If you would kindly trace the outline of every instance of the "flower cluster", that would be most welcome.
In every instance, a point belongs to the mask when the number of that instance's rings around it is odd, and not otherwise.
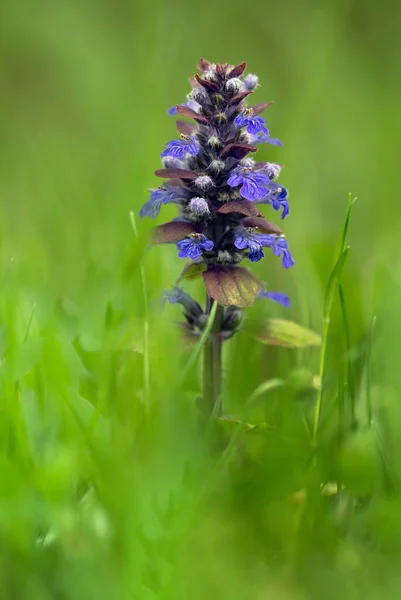
[[[257,151],[257,144],[266,142],[280,147],[282,142],[272,137],[261,114],[270,103],[247,106],[246,102],[258,84],[258,78],[251,74],[243,77],[246,65],[213,64],[201,59],[199,66],[200,73],[190,80],[192,89],[184,103],[168,109],[168,114],[187,118],[193,122],[178,120],[176,124],[180,137],[168,142],[161,153],[163,167],[155,174],[167,181],[159,188],[151,191],[150,198],[140,211],[140,217],[156,217],[164,204],[173,203],[179,207],[181,216],[156,228],[155,241],[159,243],[176,243],[179,257],[195,261],[202,273],[209,298],[232,310],[249,306],[259,297],[272,299],[288,307],[289,301],[285,295],[270,291],[246,269],[238,265],[245,259],[255,263],[265,257],[265,249],[270,249],[273,255],[280,257],[282,266],[287,269],[294,264],[287,242],[278,226],[266,220],[259,210],[262,205],[268,205],[284,219],[289,215],[288,191],[276,182],[282,168],[278,164],[257,162],[248,156]],[[169,300],[187,305],[189,301],[183,290],[170,295]]]

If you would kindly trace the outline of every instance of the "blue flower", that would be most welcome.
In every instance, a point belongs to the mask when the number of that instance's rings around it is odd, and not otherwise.
[[[284,219],[289,213],[288,196],[288,192],[286,188],[282,187],[277,184],[272,182],[268,187],[268,195],[258,203],[270,204],[274,210],[278,211],[282,208],[281,218]]]
[[[197,155],[199,151],[199,146],[195,139],[191,137],[186,136],[179,140],[173,140],[167,143],[164,150],[161,154],[162,157],[171,156],[180,159],[184,158],[187,153],[193,156]]]
[[[235,247],[241,250],[249,248],[249,252],[248,257],[251,262],[256,262],[260,260],[264,257],[263,247],[267,247],[271,248],[274,254],[282,258],[282,266],[285,268],[290,268],[295,263],[289,251],[287,242],[283,237],[275,235],[257,233],[253,228],[238,228],[234,243]]]
[[[267,143],[281,147],[283,146],[282,142],[279,139],[270,137],[269,133],[265,134],[259,134],[261,133],[257,134],[254,134],[250,135],[249,140],[249,144],[254,145],[254,144],[263,143]]]
[[[146,216],[152,218],[157,217],[160,211],[162,205],[169,204],[167,203],[173,202],[179,198],[180,194],[179,188],[175,188],[173,189],[164,187],[160,187],[160,188],[152,190],[149,200],[145,204],[140,210],[139,215],[142,218]]]
[[[282,293],[278,292],[269,292],[265,290],[260,292],[259,293],[257,297],[260,298],[264,298],[272,300],[278,303],[287,308],[290,306],[290,300],[288,296]]]
[[[256,262],[260,260],[264,257],[263,246],[259,238],[261,234],[258,234],[251,229],[240,228],[234,242],[235,247],[240,250],[245,250],[243,249],[249,248],[249,252],[248,257],[251,262]]]
[[[267,196],[268,192],[265,186],[269,184],[270,180],[267,174],[241,168],[242,167],[236,167],[231,173],[226,183],[231,187],[236,187],[242,184],[242,186],[239,191],[242,197],[250,201],[256,201],[261,200]]]
[[[177,243],[178,255],[181,258],[189,258],[193,260],[202,257],[202,250],[209,251],[213,249],[214,245],[213,241],[208,239],[205,235],[201,234],[193,234],[182,240]]]
[[[247,126],[247,133],[254,135],[261,134],[269,137],[269,132],[266,126],[264,118],[259,116],[253,116],[251,110],[246,110],[241,113],[235,118],[234,122],[238,127],[242,127]]]

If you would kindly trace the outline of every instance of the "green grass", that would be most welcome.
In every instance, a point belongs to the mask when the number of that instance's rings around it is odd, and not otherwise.
[[[400,290],[398,132],[400,128],[398,8],[392,4],[343,0],[245,4],[79,1],[49,3],[3,1],[0,22],[1,77],[0,242],[0,598],[29,600],[188,599],[223,599],[398,598],[401,527]],[[174,283],[182,267],[173,247],[147,248],[150,223],[130,220],[146,199],[163,144],[173,136],[174,126],[165,109],[183,98],[199,57],[235,63],[245,60],[262,81],[255,101],[275,100],[266,119],[273,135],[283,140],[284,149],[263,148],[259,155],[285,164],[282,181],[290,189],[291,215],[283,224],[297,266],[285,272],[273,258],[255,266],[255,272],[273,288],[292,296],[289,311],[262,301],[249,310],[249,319],[287,318],[324,335],[322,348],[285,348],[262,344],[243,331],[224,347],[224,414],[232,418],[219,421],[204,434],[199,424],[197,405],[202,378],[196,350],[184,346],[175,323],[181,316],[175,305],[160,311],[160,293]],[[350,191],[358,197],[347,234],[348,255],[342,270],[330,278],[344,244],[341,235]],[[204,292],[198,280],[184,284],[201,301]],[[157,223],[175,214],[170,206]]]

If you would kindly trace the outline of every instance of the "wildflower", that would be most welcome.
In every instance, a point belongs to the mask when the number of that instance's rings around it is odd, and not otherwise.
[[[249,249],[248,259],[252,262],[256,262],[260,260],[264,257],[263,247],[270,247],[275,255],[282,257],[282,264],[284,268],[289,268],[295,263],[289,251],[287,241],[280,236],[257,233],[253,228],[238,228],[234,242],[235,247],[240,250]]]
[[[278,292],[270,292],[266,290],[264,290],[260,292],[259,291],[258,298],[264,298],[272,300],[280,304],[285,307],[289,307],[290,305],[290,300],[288,296],[282,293]]]
[[[266,197],[259,202],[263,204],[270,204],[275,211],[282,209],[281,219],[283,219],[289,214],[288,195],[286,188],[282,187],[277,184],[272,182],[268,187],[268,193]]]
[[[264,118],[259,116],[252,116],[252,109],[241,112],[234,120],[234,123],[239,127],[246,127],[248,133],[252,135],[256,135],[261,134],[265,136],[269,136],[269,132],[266,126]]]
[[[193,156],[197,155],[199,151],[199,145],[193,137],[183,136],[183,138],[179,140],[173,140],[167,143],[161,155],[163,157],[171,156],[180,159],[184,158],[187,153]]]
[[[252,146],[253,145],[261,143],[267,143],[281,147],[283,146],[282,142],[279,139],[270,137],[269,133],[265,134],[259,134],[261,133],[257,134],[251,134],[249,137],[249,142]]]
[[[171,221],[158,226],[153,234],[155,243],[176,243],[179,257],[186,258],[202,263],[202,276],[209,297],[224,306],[244,308],[252,303],[263,286],[249,271],[239,266],[246,258],[252,262],[261,261],[268,248],[279,257],[284,268],[290,268],[294,263],[285,238],[266,228],[266,222],[261,213],[264,205],[269,205],[284,218],[289,214],[288,191],[278,183],[281,167],[273,162],[260,163],[254,160],[255,147],[263,142],[279,146],[282,142],[272,137],[260,112],[269,104],[260,104],[253,109],[247,107],[247,97],[258,85],[258,77],[252,74],[244,76],[246,65],[215,64],[201,59],[198,73],[191,81],[192,88],[182,106],[192,110],[169,109],[169,114],[181,114],[194,122],[190,123],[179,121],[180,138],[168,142],[161,153],[164,168],[156,170],[156,175],[167,180],[163,188],[152,191],[150,198],[140,212],[141,216],[156,216],[163,204],[174,203],[179,207],[179,216]],[[263,297],[286,303],[276,292],[266,292]],[[177,290],[169,300],[180,302]],[[244,219],[248,220],[247,228]]]
[[[139,213],[140,217],[142,218],[146,216],[152,218],[156,218],[160,211],[161,206],[177,200],[179,195],[179,190],[165,187],[161,187],[157,189],[151,190],[151,194],[149,199],[141,209]]]
[[[265,164],[260,170],[265,173],[269,176],[270,180],[274,180],[278,178],[280,174],[282,168],[280,165],[273,163],[265,163]]]
[[[214,248],[214,242],[202,234],[193,234],[182,240],[177,243],[178,253],[179,258],[189,258],[195,260],[202,256],[202,250],[209,252]]]
[[[230,187],[236,187],[242,185],[239,191],[242,197],[250,201],[262,200],[268,193],[266,186],[271,182],[267,174],[262,173],[251,170],[244,169],[240,167],[236,167],[231,173],[230,177],[228,178],[227,183]]]

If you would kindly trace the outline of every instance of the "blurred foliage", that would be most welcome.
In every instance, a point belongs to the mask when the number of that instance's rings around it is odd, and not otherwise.
[[[0,9],[1,112],[0,201],[0,598],[37,600],[248,598],[294,600],[312,598],[398,598],[401,523],[400,294],[398,133],[400,129],[400,8],[389,0],[322,0],[241,3],[145,2],[130,0],[2,1]],[[284,226],[297,267],[285,273],[274,258],[255,268],[271,288],[291,295],[291,309],[260,301],[249,311],[251,319],[286,318],[321,333],[324,289],[336,256],[349,191],[358,196],[349,233],[350,252],[342,278],[343,304],[336,292],[323,382],[318,380],[319,348],[281,348],[260,344],[243,332],[227,343],[224,370],[224,412],[227,417],[211,426],[206,437],[199,426],[196,404],[200,391],[199,365],[179,384],[190,351],[180,342],[177,306],[160,310],[160,293],[174,282],[183,268],[172,247],[159,247],[147,252],[149,223],[140,223],[134,236],[128,213],[144,204],[164,142],[174,135],[174,123],[165,108],[183,100],[199,57],[235,64],[245,59],[262,82],[255,101],[275,100],[266,117],[273,135],[284,141],[284,149],[262,148],[259,155],[286,164],[282,179],[291,192],[291,214]],[[311,442],[314,405],[320,384],[324,389],[321,424],[315,446]],[[182,283],[201,300],[201,287],[196,279]],[[162,220],[174,212],[167,206]]]

